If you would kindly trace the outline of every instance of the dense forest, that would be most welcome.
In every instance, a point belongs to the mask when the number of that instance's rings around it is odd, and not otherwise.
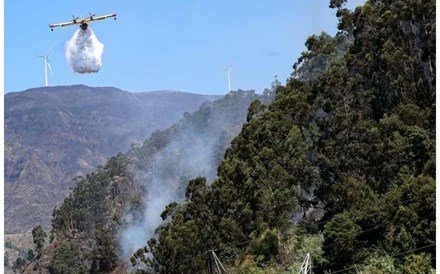
[[[234,139],[218,169],[218,177],[212,185],[208,185],[203,177],[191,180],[186,190],[186,203],[169,205],[162,218],[172,220],[159,227],[159,238],[150,240],[144,250],[153,254],[139,252],[138,256],[156,271],[162,273],[204,273],[208,271],[207,261],[213,258],[212,249],[230,272],[244,273],[297,272],[307,253],[311,255],[314,273],[334,272],[389,273],[428,273],[435,263],[435,1],[371,1],[351,12],[344,8],[344,1],[330,1],[330,6],[337,10],[339,33],[334,37],[324,34],[311,36],[306,43],[308,51],[304,52],[294,66],[294,72],[285,86],[278,86],[275,99],[266,112],[257,101],[250,106],[250,118],[238,137]],[[298,222],[294,217],[296,212],[302,212],[303,216]]]
[[[184,171],[179,179],[182,196],[167,205],[161,214],[162,222],[146,245],[132,254],[129,265],[121,266],[117,236],[121,228],[128,225],[123,215],[130,211],[134,220],[141,219],[142,195],[149,190],[137,183],[135,170],[149,166],[148,159],[168,143],[171,131],[158,132],[142,145],[112,159],[103,167],[79,181],[78,186],[54,213],[51,250],[46,250],[49,273],[107,273],[113,271],[147,273],[298,273],[308,253],[314,273],[435,273],[435,0],[370,0],[353,11],[346,9],[344,0],[330,0],[330,7],[336,10],[339,31],[334,37],[324,33],[310,36],[306,42],[307,49],[293,66],[293,72],[285,85],[273,84],[274,98],[268,93],[249,104],[245,123],[236,137],[230,143],[218,137],[218,150],[213,154],[218,162],[216,177],[208,175],[189,178]],[[200,129],[210,126],[206,119],[200,119]],[[212,131],[212,136],[222,136],[221,132]],[[173,172],[173,164],[164,173]],[[225,140],[232,135],[223,132]]]

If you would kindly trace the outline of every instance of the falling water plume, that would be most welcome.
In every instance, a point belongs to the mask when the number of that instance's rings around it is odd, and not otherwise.
[[[103,51],[104,45],[100,42],[99,42],[94,33],[90,28],[84,29],[86,30],[79,29],[75,32],[71,39],[66,42],[66,49],[65,56],[69,64],[74,71],[81,74],[88,73],[95,73],[99,71],[102,65],[102,61],[101,59]]]

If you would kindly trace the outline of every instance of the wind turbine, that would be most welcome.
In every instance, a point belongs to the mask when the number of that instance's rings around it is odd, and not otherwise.
[[[227,70],[228,82],[228,92],[231,92],[231,86],[230,75],[232,72],[231,66],[229,65],[228,65],[225,70],[226,72]]]
[[[52,76],[53,74],[50,63],[48,59],[49,54],[51,50],[51,47],[46,54],[47,55],[41,56],[43,55],[38,55],[36,56],[44,59],[45,67],[45,85],[47,88],[48,84],[48,77],[47,73],[48,67]]]

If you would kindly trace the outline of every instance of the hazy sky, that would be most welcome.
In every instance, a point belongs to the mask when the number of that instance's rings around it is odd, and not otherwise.
[[[4,0],[5,92],[17,91],[44,86],[44,60],[36,55],[44,55],[52,47],[49,57],[54,76],[49,75],[49,86],[81,84],[92,86],[112,86],[133,92],[160,90],[175,90],[205,94],[223,94],[227,92],[227,81],[226,66],[232,65],[232,89],[255,89],[258,93],[272,84],[275,74],[283,84],[291,73],[293,64],[305,48],[304,43],[308,36],[323,31],[335,34],[337,21],[335,11],[328,8],[328,0],[174,0],[79,0],[75,1],[57,0]],[[110,19],[89,24],[99,41],[104,44],[103,65],[98,73],[86,75],[75,74],[68,65],[64,56],[65,42],[77,31],[77,26],[58,28],[51,32],[47,24],[69,21],[73,15],[87,17],[89,12],[101,15],[116,12],[118,16],[116,21]],[[349,0],[352,7],[363,0]]]

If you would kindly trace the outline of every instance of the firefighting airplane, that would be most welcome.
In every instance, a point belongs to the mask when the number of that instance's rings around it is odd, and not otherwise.
[[[89,22],[102,20],[113,17],[115,21],[116,19],[116,13],[100,16],[95,16],[97,14],[93,14],[89,13],[90,16],[84,19],[77,17],[72,16],[73,20],[69,22],[59,23],[53,24],[49,24],[49,26],[52,32],[54,27],[62,27],[74,25],[79,25],[79,26],[82,30],[86,30],[88,28],[88,24]]]

